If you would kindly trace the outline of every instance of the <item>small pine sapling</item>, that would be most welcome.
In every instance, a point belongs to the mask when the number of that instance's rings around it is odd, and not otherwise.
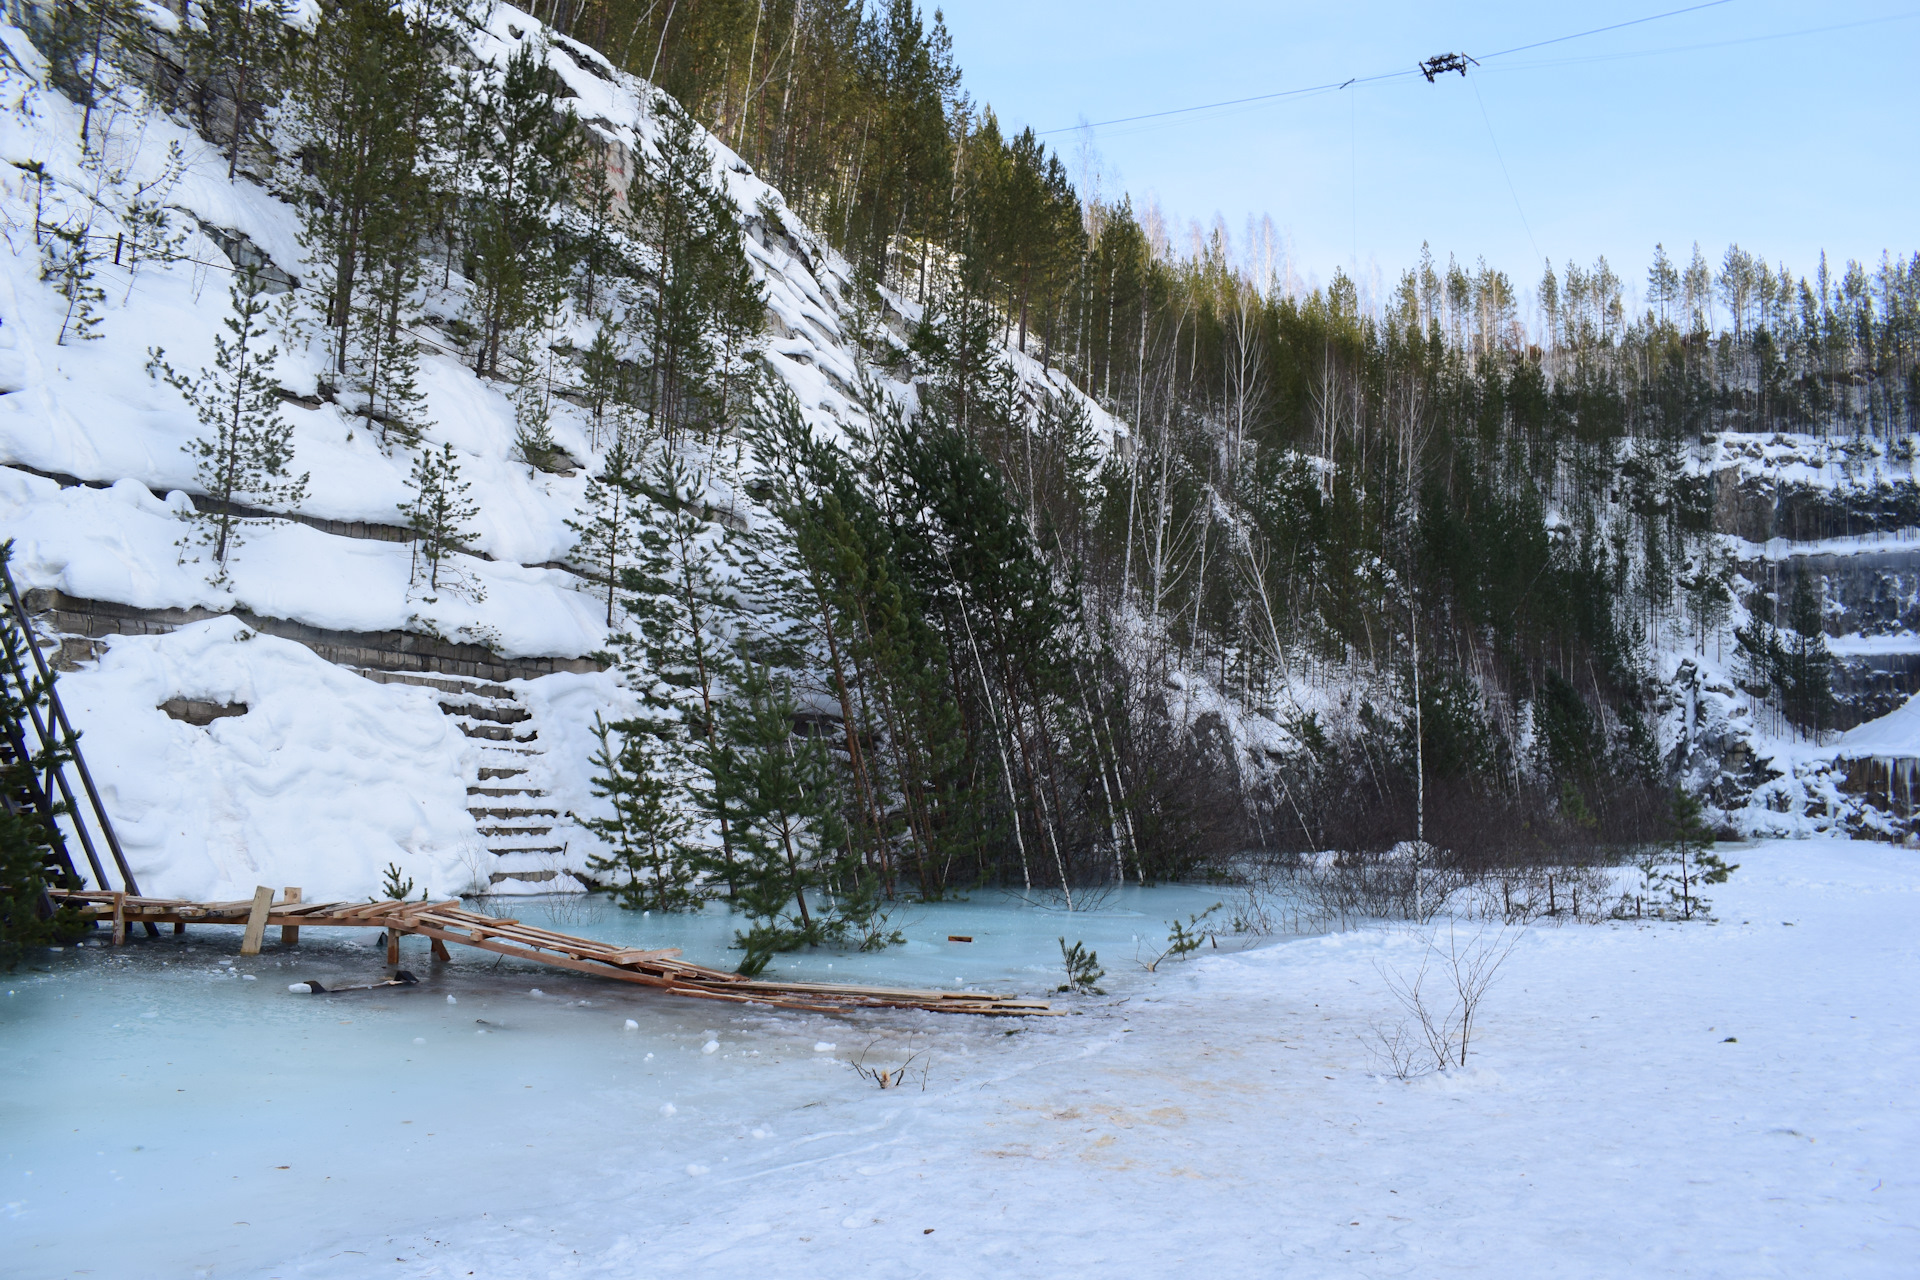
[[[551,429],[551,410],[549,397],[542,388],[529,383],[514,397],[516,424],[513,452],[535,471],[555,473],[564,468],[567,455],[554,439]]]
[[[267,372],[278,357],[277,347],[261,345],[268,332],[263,319],[269,306],[258,272],[249,270],[235,277],[230,292],[232,311],[223,324],[229,336],[216,333],[214,366],[189,379],[166,363],[163,349],[152,348],[147,368],[181,393],[198,415],[204,433],[182,449],[196,460],[196,478],[209,500],[209,510],[193,513],[200,525],[199,542],[212,550],[217,569],[214,582],[225,582],[229,556],[239,544],[239,517],[233,506],[240,497],[258,505],[296,507],[305,497],[308,474],[291,477],[292,429],[280,416],[277,385]]]
[[[639,547],[635,528],[638,487],[637,459],[628,433],[621,432],[614,440],[598,476],[588,475],[583,504],[577,513],[579,518],[565,521],[577,538],[572,554],[576,562],[604,579],[607,597],[606,625],[614,626],[617,591],[623,571],[630,565]]]
[[[1182,959],[1201,947],[1213,934],[1213,930],[1200,927],[1224,904],[1217,902],[1205,910],[1192,914],[1185,923],[1175,919],[1171,924],[1167,947],[1149,961],[1142,961],[1143,967],[1149,972],[1157,971],[1158,964],[1169,958]]]
[[[485,598],[484,587],[454,572],[447,559],[455,552],[468,552],[473,534],[464,527],[479,511],[478,505],[466,497],[471,485],[461,479],[457,457],[451,443],[445,443],[439,452],[424,448],[416,458],[407,485],[413,496],[397,506],[415,536],[410,585],[420,579],[423,563],[429,591],[437,592],[444,585],[477,602]]]
[[[1667,900],[1659,914],[1689,922],[1697,916],[1709,918],[1711,903],[1699,895],[1698,886],[1724,883],[1739,866],[1730,865],[1712,851],[1713,834],[1703,817],[1703,806],[1698,798],[1676,787],[1671,801],[1670,836],[1664,847],[1667,857],[1650,862],[1643,872],[1647,876],[1647,892],[1664,891]]]
[[[98,256],[91,244],[91,221],[75,227],[50,228],[50,238],[42,243],[41,279],[51,284],[55,292],[65,300],[66,306],[56,345],[66,345],[70,337],[81,341],[97,339],[101,317],[97,309],[105,301],[105,291],[95,281]]]
[[[1082,994],[1106,994],[1096,984],[1105,974],[1105,970],[1098,965],[1097,952],[1087,949],[1079,939],[1069,945],[1064,937],[1060,937],[1059,942],[1067,979],[1056,991],[1063,993],[1074,992]]]
[[[123,305],[129,300],[140,268],[144,264],[166,264],[178,259],[186,237],[185,230],[175,230],[167,202],[172,190],[183,176],[186,164],[183,150],[177,141],[168,143],[167,157],[157,177],[137,185],[120,217],[125,227],[124,244],[117,258],[129,274]]]
[[[381,892],[383,898],[388,900],[403,901],[409,898],[414,888],[414,881],[409,877],[403,877],[402,871],[396,863],[390,862],[385,869]],[[427,896],[423,889],[422,900]],[[375,901],[381,899],[369,899]]]

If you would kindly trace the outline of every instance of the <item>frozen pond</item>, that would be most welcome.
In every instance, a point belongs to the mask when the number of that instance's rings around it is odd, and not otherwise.
[[[419,986],[317,997],[289,994],[291,981],[369,982],[385,972],[373,931],[308,929],[290,952],[271,928],[261,957],[238,957],[239,929],[211,927],[149,940],[137,929],[124,949],[94,944],[47,954],[0,982],[0,1072],[13,1083],[2,1110],[0,1232],[8,1276],[248,1274],[313,1251],[351,1273],[371,1234],[487,1213],[525,1215],[558,1169],[608,1187],[676,1183],[771,1159],[810,1139],[793,1121],[810,1106],[868,1097],[848,1061],[927,1066],[952,1083],[959,1060],[1018,1058],[1025,1044],[1056,1037],[1072,1018],[1022,1023],[906,1012],[815,1015],[688,1000],[451,946],[452,963],[431,963],[425,939],[404,939],[402,965],[421,978]],[[1226,896],[1213,888],[1175,887],[1115,890],[1072,915],[991,891],[964,901],[903,907],[894,918],[909,942],[875,954],[822,950],[776,959],[779,976],[1043,993],[1062,982],[1058,937],[1097,949],[1116,994],[1145,975],[1130,957],[1165,939],[1168,924]],[[538,897],[499,904],[517,919],[592,937],[684,949],[687,959],[732,968],[741,953],[728,949],[739,919],[716,907],[696,916],[641,916],[600,901]]]
[[[1105,995],[1056,997],[1068,1016],[1017,1021],[894,1010],[825,1015],[697,1001],[467,953],[433,967],[419,939],[405,944],[420,987],[326,996],[289,995],[295,977],[372,978],[384,969],[370,937],[347,943],[309,932],[297,952],[238,959],[236,928],[66,952],[0,983],[0,1270],[8,1279],[70,1276],[528,1280],[705,1276],[776,1280],[1198,1275],[1213,1280],[1450,1275],[1912,1277],[1920,1202],[1920,861],[1907,849],[1819,840],[1757,843],[1733,851],[1741,870],[1712,894],[1718,923],[1539,924],[1525,932],[1479,1014],[1468,1067],[1397,1080],[1379,1051],[1379,1030],[1405,1017],[1386,981],[1423,963],[1423,936],[1398,925],[1211,949],[1149,975],[1130,962],[1134,943],[1226,895],[1195,887],[1129,892],[1073,918],[987,895],[903,914],[911,945],[872,958],[815,953],[794,973],[1041,992],[1057,984],[1058,936],[1085,940],[1110,970]],[[519,901],[520,918],[652,944],[676,929],[691,958],[728,963],[726,917],[662,920]],[[904,1086],[881,1091],[852,1068],[908,1066]]]

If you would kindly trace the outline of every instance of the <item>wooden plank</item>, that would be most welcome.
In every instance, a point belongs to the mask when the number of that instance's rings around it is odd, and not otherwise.
[[[297,945],[299,938],[299,926],[282,924],[279,938],[283,947],[290,947]],[[302,897],[302,889],[298,887],[286,887],[283,891],[284,901],[289,904],[298,904]]]
[[[424,927],[418,931],[426,936],[440,936],[444,941],[455,942],[500,954],[605,977],[661,988],[671,986],[669,980],[630,970],[623,970],[522,949],[486,939],[474,940],[469,937]]]
[[[269,910],[273,899],[273,891],[265,886],[257,886],[248,916],[240,950],[241,956],[257,956],[260,952]]]
[[[258,955],[265,928],[272,923],[287,933],[303,927],[378,927],[387,930],[389,963],[397,965],[399,936],[414,932],[431,939],[435,959],[450,959],[446,944],[452,942],[540,964],[652,987],[679,996],[829,1013],[858,1008],[903,1008],[993,1016],[1063,1016],[1043,1002],[970,991],[940,991],[746,979],[741,975],[677,960],[679,950],[625,947],[465,911],[457,902],[300,903],[298,888],[287,889],[287,901],[275,905],[271,889],[262,886],[250,903],[196,903],[175,899],[147,899],[109,891],[57,894],[60,900],[79,905],[87,918],[115,921],[121,938],[128,920],[218,923],[246,924],[241,954]]]

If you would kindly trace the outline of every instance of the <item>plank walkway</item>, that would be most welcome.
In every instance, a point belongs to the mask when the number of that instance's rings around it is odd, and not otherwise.
[[[280,926],[284,945],[296,944],[300,929],[312,927],[378,928],[387,932],[389,965],[399,963],[399,937],[414,934],[430,939],[435,959],[449,959],[448,942],[538,963],[655,988],[672,995],[822,1012],[862,1008],[897,1008],[1001,1016],[1047,1016],[1055,1013],[1046,1002],[1003,995],[836,984],[769,981],[681,961],[678,949],[633,948],[561,933],[464,909],[459,901],[303,902],[297,889],[288,889],[277,902],[271,890],[261,886],[252,899],[203,902],[100,891],[53,891],[53,899],[78,907],[87,919],[112,925],[114,943],[123,943],[128,926],[173,924],[177,934],[190,925],[243,925],[242,954],[258,954],[267,927]]]

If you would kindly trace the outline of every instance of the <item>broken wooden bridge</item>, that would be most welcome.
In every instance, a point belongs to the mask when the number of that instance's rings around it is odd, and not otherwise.
[[[295,946],[301,929],[316,927],[374,928],[386,932],[388,964],[399,964],[399,939],[410,934],[428,938],[434,959],[450,960],[449,942],[536,963],[654,988],[672,995],[822,1012],[864,1008],[892,1008],[1002,1016],[1044,1016],[1053,1012],[1046,1002],[994,994],[766,980],[681,961],[678,950],[637,948],[569,935],[464,909],[459,901],[303,902],[300,889],[286,889],[277,902],[271,888],[259,887],[252,899],[204,903],[108,891],[51,891],[55,901],[76,906],[89,921],[112,925],[114,943],[123,943],[129,926],[172,924],[177,934],[191,925],[244,925],[241,954],[259,954],[267,927],[279,926],[282,945]]]

